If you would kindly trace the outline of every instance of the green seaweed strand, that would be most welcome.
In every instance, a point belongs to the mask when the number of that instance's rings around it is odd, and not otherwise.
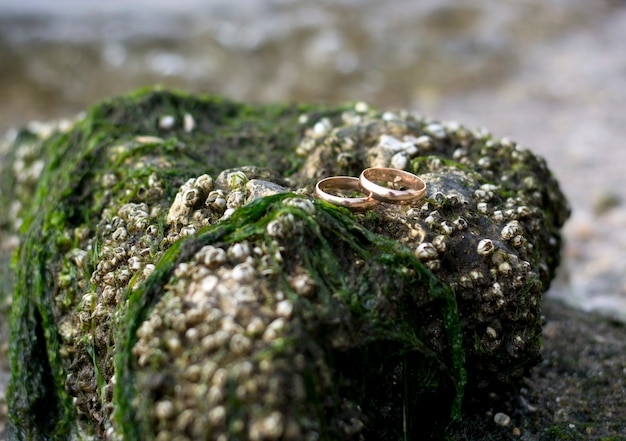
[[[430,295],[434,298],[442,300],[442,316],[450,348],[452,365],[449,373],[455,387],[456,392],[451,411],[451,424],[461,420],[461,409],[466,381],[465,358],[465,352],[463,348],[463,337],[460,319],[455,295],[452,289],[438,280],[435,275],[418,260],[410,250],[396,241],[376,234],[356,223],[347,219],[343,212],[324,202],[318,205],[329,214],[338,218],[344,226],[345,231],[337,231],[337,236],[341,236],[345,240],[354,240],[349,238],[363,236],[370,242],[374,244],[379,253],[377,259],[386,259],[385,255],[392,256],[391,263],[399,266],[403,261],[409,263],[416,272],[419,280],[428,284]],[[362,251],[364,258],[377,258]],[[361,248],[354,246],[357,250]]]
[[[45,265],[47,253],[42,247],[36,246],[34,237],[30,237],[15,262],[20,283],[16,287],[11,319],[12,331],[10,342],[12,379],[7,394],[13,408],[10,418],[14,437],[20,439],[66,439],[69,435],[74,417],[70,404],[71,400],[64,390],[65,377],[59,354],[59,341],[46,292],[48,291]]]
[[[14,304],[11,314],[11,337],[10,347],[11,379],[7,395],[12,409],[10,413],[11,427],[15,438],[66,439],[76,421],[70,398],[65,389],[65,374],[59,353],[60,343],[52,305],[55,283],[51,276],[51,262],[56,262],[69,241],[61,234],[73,220],[83,220],[85,214],[79,205],[66,202],[78,194],[77,188],[98,158],[98,153],[103,146],[99,137],[91,138],[84,149],[76,147],[82,145],[82,140],[88,139],[93,127],[90,119],[86,119],[72,132],[52,137],[44,143],[43,149],[51,158],[40,178],[33,202],[21,228],[23,243],[14,256],[13,265],[17,282],[14,293]]]

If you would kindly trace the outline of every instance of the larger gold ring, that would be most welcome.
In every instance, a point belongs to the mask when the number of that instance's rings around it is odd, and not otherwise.
[[[356,191],[364,193],[360,186],[358,178],[345,176],[336,176],[323,179],[317,183],[315,190],[315,196],[318,198],[339,206],[342,206],[355,211],[362,210],[366,210],[372,208],[377,202],[369,196],[365,197],[345,197],[334,195],[327,192],[332,191]]]
[[[375,167],[366,169],[362,172],[359,178],[359,182],[361,187],[366,193],[370,193],[373,198],[380,201],[394,203],[398,203],[416,201],[421,199],[425,196],[426,190],[426,185],[423,180],[411,173],[399,169],[391,168],[381,168]],[[381,186],[374,182],[386,182],[390,187]],[[400,189],[389,188],[391,187],[402,188]]]

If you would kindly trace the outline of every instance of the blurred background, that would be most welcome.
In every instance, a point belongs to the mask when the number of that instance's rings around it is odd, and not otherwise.
[[[361,99],[380,109],[406,108],[439,120],[455,120],[471,128],[485,127],[498,137],[508,137],[546,158],[570,200],[574,214],[565,228],[566,245],[561,275],[547,295],[560,298],[585,310],[596,309],[626,322],[626,212],[622,204],[626,196],[626,2],[615,0],[477,0],[470,2],[459,0],[352,0],[336,1],[276,0],[56,0],[0,0],[0,134],[33,121],[71,117],[102,98],[152,84],[220,94],[234,99],[257,102],[308,101],[332,104]]]

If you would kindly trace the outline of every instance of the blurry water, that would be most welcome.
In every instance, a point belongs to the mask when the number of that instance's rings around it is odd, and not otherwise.
[[[565,230],[567,242],[563,275],[549,295],[560,296],[584,308],[598,308],[626,317],[626,215],[622,206],[606,209],[598,206],[602,199],[626,199],[626,150],[621,145],[626,136],[626,113],[622,108],[626,98],[626,9],[618,0],[527,0],[520,2],[442,0],[350,1],[261,0],[91,1],[4,0],[0,2],[0,131],[33,120],[70,116],[104,97],[154,83],[201,92],[219,93],[237,99],[260,102],[301,100],[332,103],[360,99],[382,108],[409,108],[438,119],[454,119],[471,127],[486,126],[497,136],[508,136],[546,157],[571,201],[575,213]]]

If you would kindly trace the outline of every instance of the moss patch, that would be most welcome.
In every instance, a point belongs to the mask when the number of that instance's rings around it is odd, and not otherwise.
[[[232,439],[300,439],[305,435],[329,439],[441,437],[459,422],[466,388],[516,384],[537,361],[540,341],[540,294],[550,282],[559,258],[559,229],[568,214],[567,204],[544,162],[509,142],[493,140],[489,135],[406,116],[382,116],[374,110],[359,112],[349,106],[327,109],[311,106],[257,106],[171,91],[143,90],[96,105],[70,129],[41,140],[24,137],[15,142],[16,155],[28,145],[43,159],[38,169],[31,151],[32,180],[15,177],[16,222],[4,220],[10,230],[20,223],[20,246],[14,260],[15,281],[11,325],[11,435],[18,439],[87,436],[134,439],[158,437],[228,437]],[[356,214],[311,199],[311,183],[328,174],[356,174],[368,165],[404,164],[428,181],[428,199],[415,206],[380,205],[368,213]],[[274,194],[251,201],[250,181]],[[480,240],[492,241],[493,252],[480,254]]]

